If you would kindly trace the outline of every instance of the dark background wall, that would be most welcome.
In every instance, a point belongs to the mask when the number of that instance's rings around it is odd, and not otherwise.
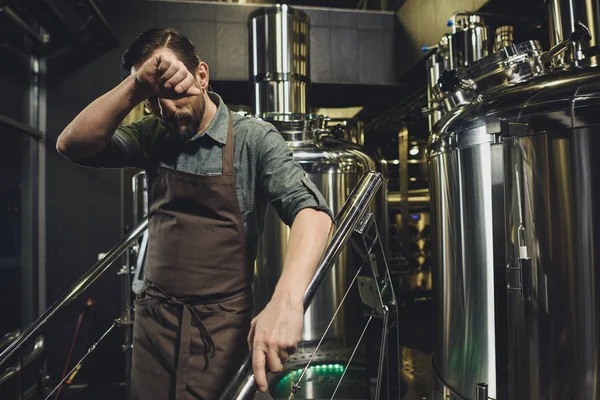
[[[0,148],[0,212],[0,268],[0,304],[11,304],[15,306],[4,310],[0,322],[0,334],[22,327],[21,303],[15,304],[13,299],[21,299],[21,236],[22,228],[21,224],[22,202],[21,194],[22,170],[24,147],[29,138],[16,130],[0,123],[0,136],[2,140]],[[27,123],[28,111],[27,105],[29,82],[29,61],[26,56],[15,53],[2,52],[0,66],[0,114],[21,123]]]

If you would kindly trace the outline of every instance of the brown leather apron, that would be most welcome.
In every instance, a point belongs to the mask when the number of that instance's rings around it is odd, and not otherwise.
[[[245,234],[237,197],[234,169],[232,118],[230,113],[226,143],[223,149],[223,175],[196,175],[158,166],[149,172],[149,237],[147,258],[145,263],[146,285],[135,301],[135,313],[131,383],[131,396],[133,400],[199,399],[216,400],[248,353],[247,338],[253,310],[253,303],[251,291],[252,269],[247,260]]]

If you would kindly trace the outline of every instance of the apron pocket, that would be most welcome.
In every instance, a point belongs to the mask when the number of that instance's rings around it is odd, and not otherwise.
[[[160,370],[160,363],[156,345],[156,341],[157,335],[160,325],[153,310],[157,304],[153,299],[145,299],[134,300],[135,310],[135,315],[133,331],[132,365],[137,371],[154,375],[158,375]]]

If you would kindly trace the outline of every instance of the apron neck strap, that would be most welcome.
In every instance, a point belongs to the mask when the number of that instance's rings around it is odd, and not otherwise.
[[[233,127],[231,111],[227,111],[229,112],[228,123],[228,130],[227,137],[225,145],[223,149],[222,156],[223,175],[234,175],[234,166],[233,168],[234,160],[234,154],[233,131]]]

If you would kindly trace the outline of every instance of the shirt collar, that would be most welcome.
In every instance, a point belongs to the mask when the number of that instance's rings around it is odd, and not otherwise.
[[[227,138],[229,118],[229,111],[227,107],[223,102],[221,98],[217,93],[209,91],[208,94],[209,98],[217,105],[217,110],[207,129],[201,134],[195,136],[190,140],[196,140],[206,135],[222,145],[226,144]]]

